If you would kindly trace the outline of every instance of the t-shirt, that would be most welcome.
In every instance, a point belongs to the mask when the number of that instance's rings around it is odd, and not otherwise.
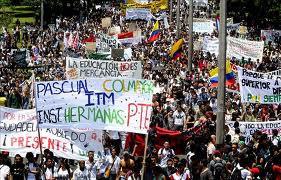
[[[36,164],[34,167],[34,163],[30,163],[28,164],[27,164],[30,172],[31,171],[36,171],[36,167],[37,169]],[[36,180],[35,175],[34,173],[28,172],[28,176],[27,179],[30,180]]]
[[[60,168],[57,174],[58,175],[57,178],[59,180],[70,180],[70,178],[68,177],[70,177],[69,173],[67,169],[63,170],[64,169]],[[71,170],[70,168],[70,172],[71,174]]]
[[[81,172],[80,168],[78,168],[74,171],[73,175],[73,179],[76,180],[89,180],[90,178],[90,176],[88,170],[86,168],[82,171]]]
[[[120,166],[120,158],[117,156],[115,156],[115,160],[113,159],[111,155],[109,156],[107,156],[107,160],[109,163],[109,168],[112,166],[111,170],[111,174],[117,174]],[[112,164],[114,160],[114,164],[112,165]]]
[[[5,179],[10,173],[10,168],[7,166],[2,164],[1,166],[0,164],[0,180],[5,180]]]
[[[175,111],[173,114],[174,124],[177,125],[183,126],[184,121],[186,117],[185,113],[183,111],[181,112]]]
[[[58,171],[56,167],[52,168],[46,168],[45,174],[46,178],[47,179],[56,178],[58,176],[57,173]],[[44,174],[43,177],[42,179],[44,179]]]
[[[19,180],[23,180],[25,179],[25,175],[24,173],[25,169],[25,165],[23,164],[14,164],[12,165],[10,171],[11,169],[11,174],[13,178],[14,179]]]
[[[160,166],[163,168],[167,167],[167,161],[170,157],[171,159],[170,155],[174,156],[175,154],[173,150],[171,149],[166,150],[165,148],[161,148],[160,150],[159,148],[158,155],[163,155],[163,156],[160,160]]]
[[[209,157],[209,155],[213,155],[213,153],[216,149],[216,148],[213,143],[209,143],[209,144],[207,148],[207,157]]]

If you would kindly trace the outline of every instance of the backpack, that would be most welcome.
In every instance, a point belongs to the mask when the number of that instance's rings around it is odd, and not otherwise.
[[[234,171],[231,175],[231,180],[242,180],[242,178],[241,169],[239,169],[236,167]]]
[[[214,160],[215,162],[214,166],[212,167],[214,167],[214,171],[213,171],[215,179],[217,179],[221,177],[222,177],[224,169],[223,160],[219,159],[221,160]]]

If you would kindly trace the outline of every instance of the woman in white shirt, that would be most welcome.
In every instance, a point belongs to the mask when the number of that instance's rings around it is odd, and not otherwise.
[[[57,175],[58,175],[57,179],[60,180],[70,180],[72,177],[72,172],[66,159],[62,159],[60,165],[58,169],[58,171]]]

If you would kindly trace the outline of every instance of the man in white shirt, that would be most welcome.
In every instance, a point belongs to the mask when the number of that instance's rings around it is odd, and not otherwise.
[[[93,175],[92,169],[95,163],[94,158],[94,151],[89,151],[88,154],[88,159],[85,163],[85,166],[88,171],[90,174],[90,180],[94,180],[96,179],[94,173]]]
[[[79,168],[76,169],[73,174],[73,179],[76,180],[90,180],[90,174],[88,170],[86,169],[85,165],[85,161],[81,160],[83,161],[79,161]]]
[[[112,154],[106,157],[107,160],[106,160],[108,164],[107,166],[106,173],[105,173],[107,177],[107,172],[111,171],[110,172],[109,177],[108,176],[109,180],[115,180],[119,170],[120,166],[120,159],[116,154],[116,150],[113,148],[112,147],[111,153]]]
[[[216,143],[216,136],[215,135],[211,135],[209,145],[208,143],[207,150],[207,158],[210,160],[212,160],[212,156],[214,152],[216,149],[215,145]]]
[[[186,115],[185,114],[182,110],[181,106],[178,106],[176,111],[173,114],[173,118],[175,127],[175,131],[176,130],[182,131],[183,129],[184,123],[186,119]]]
[[[165,142],[164,144],[164,148],[160,148],[158,152],[158,156],[160,161],[160,166],[163,168],[167,167],[167,160],[173,157],[174,155],[175,157],[175,154],[173,150],[173,149],[170,148],[169,142]]]
[[[3,164],[3,157],[1,153],[0,155],[0,180],[8,180],[9,178],[10,172],[10,168],[7,166]]]

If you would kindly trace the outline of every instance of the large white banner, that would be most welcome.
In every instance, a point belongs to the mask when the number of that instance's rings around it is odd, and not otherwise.
[[[262,122],[239,122],[239,126],[242,136],[246,137],[245,142],[248,143],[252,138],[252,136],[257,130],[262,132],[263,133],[267,134],[270,139],[272,136],[272,131],[273,129],[277,129],[280,133],[281,131],[281,122],[279,119],[278,121]],[[236,122],[226,122],[226,123],[234,132],[234,123]]]
[[[212,21],[207,21],[205,22],[193,22],[193,30],[194,32],[203,33],[212,33],[214,30],[214,26]]]
[[[146,134],[149,127],[151,111],[152,96],[154,91],[154,82],[149,80],[117,78],[99,79],[90,79],[76,80],[53,81],[47,82],[35,82],[36,109],[39,125],[42,128],[52,128],[54,127],[63,129],[74,128],[85,128],[109,130],[124,131]]]
[[[140,79],[142,75],[142,66],[140,61],[130,61],[126,62],[114,61],[102,60],[82,59],[66,57],[66,75],[67,79],[75,79],[96,78],[108,78],[112,77],[125,78],[133,78]]]
[[[148,21],[152,19],[153,15],[151,14],[151,10],[147,8],[127,8],[126,11],[126,19],[129,20],[135,20],[140,19]]]
[[[261,62],[263,54],[264,42],[262,41],[250,41],[242,39],[231,37],[227,37],[227,57],[231,58],[234,57],[240,59],[243,57],[246,59],[244,60],[248,60],[248,58],[252,58],[250,59],[255,62],[258,58]]]
[[[23,110],[1,107],[0,108],[0,137],[1,143],[0,150],[2,151],[6,150],[12,153],[20,154],[24,155],[28,152],[32,152],[35,154],[40,154],[40,150],[38,134],[36,113],[36,109],[27,110]],[[97,153],[103,151],[102,138],[102,130],[94,130],[90,131],[79,129],[70,129],[64,130],[56,128],[46,128],[44,129],[40,129],[40,137],[42,144],[43,150],[47,148],[54,152],[56,156],[70,159],[83,160],[87,160],[87,153],[90,149]]]
[[[268,42],[277,42],[278,40],[281,36],[281,30],[261,30],[261,38],[265,38],[265,43],[268,44]]]
[[[96,43],[96,48],[98,53],[109,53],[111,52],[111,48],[119,48],[120,43],[116,37],[114,36],[110,36],[106,34],[97,34]]]
[[[217,56],[218,55],[219,47],[219,42],[218,38],[214,37],[213,38],[209,36],[205,36],[203,41],[203,45],[202,50],[206,52],[210,52],[212,55],[213,53]]]
[[[277,104],[281,103],[281,76],[277,76],[269,74],[262,73],[251,71],[248,70],[240,67],[237,67],[238,71],[239,87],[241,95],[241,101],[244,102],[254,103],[269,104]]]

